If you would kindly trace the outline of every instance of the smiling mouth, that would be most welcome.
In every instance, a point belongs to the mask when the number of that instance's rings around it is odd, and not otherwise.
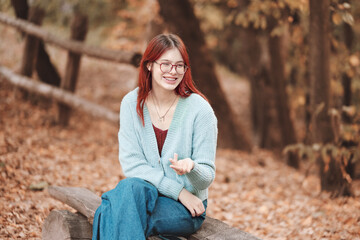
[[[165,80],[170,81],[176,81],[177,79],[178,78],[170,77],[163,77]]]

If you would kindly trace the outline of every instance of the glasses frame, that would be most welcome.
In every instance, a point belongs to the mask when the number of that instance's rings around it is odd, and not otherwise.
[[[177,64],[165,63],[159,63],[155,61],[153,62],[157,64],[160,66],[160,69],[162,73],[170,73],[172,70],[174,66],[175,68],[175,70],[177,74],[185,74],[188,68],[188,67],[185,63],[184,66],[184,73],[179,73],[177,70]],[[162,69],[162,65],[164,64],[170,64],[171,66],[170,70],[166,72],[164,72]]]

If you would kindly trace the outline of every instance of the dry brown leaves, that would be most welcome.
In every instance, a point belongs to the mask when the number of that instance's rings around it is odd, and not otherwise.
[[[0,133],[0,193],[1,197],[0,204],[0,235],[2,239],[23,238],[41,238],[41,224],[52,209],[71,209],[50,198],[45,191],[33,191],[29,189],[30,185],[45,182],[51,185],[74,186],[87,187],[100,195],[104,192],[113,188],[122,177],[120,166],[117,159],[117,127],[107,122],[93,118],[75,111],[69,127],[63,128],[53,124],[56,113],[56,104],[45,106],[35,106],[14,97],[12,87],[2,82],[0,93],[1,102],[0,107],[1,122]],[[330,199],[328,194],[319,192],[319,178],[315,175],[306,176],[301,172],[288,167],[270,153],[265,151],[257,151],[251,154],[219,149],[217,159],[217,172],[216,179],[210,190],[208,214],[225,222],[264,239],[358,239],[360,228],[360,185],[358,180],[354,182],[356,198],[346,198]]]
[[[46,183],[50,185],[75,186],[86,187],[100,195],[104,192],[113,188],[123,176],[117,157],[117,136],[118,126],[89,116],[75,110],[69,127],[64,128],[54,124],[57,112],[56,103],[44,103],[33,105],[15,96],[13,87],[0,80],[0,239],[41,239],[41,228],[45,218],[52,209],[71,209],[58,201],[51,199],[45,190],[39,191],[30,190],[30,186]],[[233,226],[264,239],[360,239],[360,186],[359,179],[353,182],[355,197],[331,199],[328,194],[320,192],[319,180],[315,172],[306,177],[302,171],[297,171],[286,166],[280,159],[269,152],[257,150],[251,154],[219,149],[216,162],[217,168],[216,178],[210,189],[208,215],[222,220]],[[122,66],[91,60],[85,58],[81,70],[77,94],[117,111],[121,96],[135,85],[136,72]],[[242,82],[231,80],[231,88],[224,77],[223,84],[232,102],[243,106],[249,101],[247,85]],[[15,68],[20,54],[9,54],[8,46],[20,47],[13,42],[0,44],[0,53],[5,57],[0,59],[0,63]],[[59,60],[60,67],[64,65],[66,54],[49,47],[52,56]],[[240,101],[238,91],[232,95],[231,89],[242,92]],[[246,116],[246,112],[237,112],[241,116]],[[0,29],[9,36],[9,30]]]

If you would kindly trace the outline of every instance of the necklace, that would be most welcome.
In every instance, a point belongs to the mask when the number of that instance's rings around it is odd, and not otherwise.
[[[152,93],[151,95],[155,104],[156,111],[159,118],[158,120],[161,122],[164,122],[165,121],[165,117],[173,105],[175,101],[177,98],[176,94],[175,97],[173,101],[167,110],[164,115],[161,116],[159,113],[159,104],[157,100]]]

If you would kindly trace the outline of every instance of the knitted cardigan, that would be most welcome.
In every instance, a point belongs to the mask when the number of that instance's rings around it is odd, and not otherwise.
[[[180,97],[175,110],[160,157],[155,134],[147,107],[144,104],[144,118],[145,126],[143,126],[141,120],[136,111],[138,87],[125,96],[121,102],[120,113],[120,129],[118,133],[119,147],[119,158],[122,169],[126,177],[135,177],[143,179],[151,183],[158,189],[159,193],[172,199],[177,200],[180,192],[184,188],[198,197],[202,200],[208,199],[208,188],[214,179],[215,175],[215,159],[217,140],[217,119],[209,103],[198,94],[193,93],[188,97],[184,98]],[[175,152],[178,154],[178,159],[191,158],[194,162],[194,168],[190,173],[183,175],[177,175],[175,171],[169,167],[171,164],[168,158],[173,158]]]

